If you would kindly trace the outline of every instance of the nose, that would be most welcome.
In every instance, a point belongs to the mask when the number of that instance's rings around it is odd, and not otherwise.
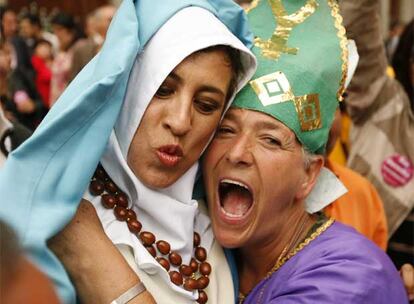
[[[241,135],[237,137],[232,143],[227,153],[226,157],[228,161],[234,165],[238,166],[242,166],[246,167],[251,165],[253,162],[253,158],[252,149],[253,147],[251,142],[247,135]]]
[[[176,136],[183,136],[188,133],[191,129],[192,125],[192,101],[190,97],[186,96],[176,96],[178,97],[171,101],[169,106],[166,110],[164,121],[164,127],[168,129]]]

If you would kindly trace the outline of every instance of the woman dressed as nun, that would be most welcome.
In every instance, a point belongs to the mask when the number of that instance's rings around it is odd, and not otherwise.
[[[75,303],[77,297],[85,303],[202,303],[230,303],[234,301],[233,280],[223,250],[215,242],[205,207],[192,199],[194,184],[198,175],[198,161],[237,91],[244,86],[255,70],[255,60],[249,49],[252,36],[247,29],[244,11],[230,0],[124,0],[112,23],[102,50],[82,71],[65,91],[31,138],[11,154],[0,174],[0,191],[2,198],[0,217],[15,229],[30,259],[53,280],[63,303]],[[71,240],[86,238],[95,255],[88,260],[75,258],[78,248],[71,246]],[[112,242],[119,258],[122,262],[100,258],[101,243]],[[135,271],[128,279],[116,280],[123,269],[120,264]],[[111,279],[100,283],[93,270],[110,272]],[[90,228],[86,233],[81,229],[86,220]],[[70,270],[68,275],[57,255]],[[70,275],[77,288],[77,294],[68,276]],[[68,225],[77,210],[76,218]]]

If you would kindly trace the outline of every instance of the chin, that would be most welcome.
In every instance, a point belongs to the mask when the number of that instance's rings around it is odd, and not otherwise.
[[[213,224],[213,229],[215,237],[215,238],[219,243],[221,246],[227,248],[232,249],[236,248],[243,247],[244,243],[243,239],[241,239],[241,237],[240,232],[216,227]]]
[[[146,186],[151,189],[163,189],[168,187],[175,183],[178,179],[179,178],[171,175],[155,174],[155,175],[139,177],[137,176],[138,179]]]

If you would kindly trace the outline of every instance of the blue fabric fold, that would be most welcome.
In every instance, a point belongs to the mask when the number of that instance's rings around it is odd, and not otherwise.
[[[181,9],[193,5],[205,8],[214,14],[243,42],[250,47],[252,43],[252,35],[248,29],[246,19],[242,9],[230,0],[124,0],[111,24],[104,46],[100,52],[81,72],[68,87],[31,137],[15,151],[11,153],[5,165],[0,171],[0,190],[2,201],[0,207],[0,217],[14,228],[30,259],[37,265],[53,280],[63,303],[76,303],[75,291],[62,265],[46,246],[47,240],[63,228],[73,216],[84,192],[104,150],[122,105],[130,72],[135,59],[152,35],[172,16]]]

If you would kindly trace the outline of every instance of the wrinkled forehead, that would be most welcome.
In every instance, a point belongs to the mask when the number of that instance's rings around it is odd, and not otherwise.
[[[285,135],[296,139],[295,133],[285,124],[279,120],[272,116],[266,113],[259,111],[247,108],[243,108],[238,106],[231,106],[227,113],[224,116],[223,122],[232,122],[236,124],[240,127],[249,130],[274,130],[284,134]]]

